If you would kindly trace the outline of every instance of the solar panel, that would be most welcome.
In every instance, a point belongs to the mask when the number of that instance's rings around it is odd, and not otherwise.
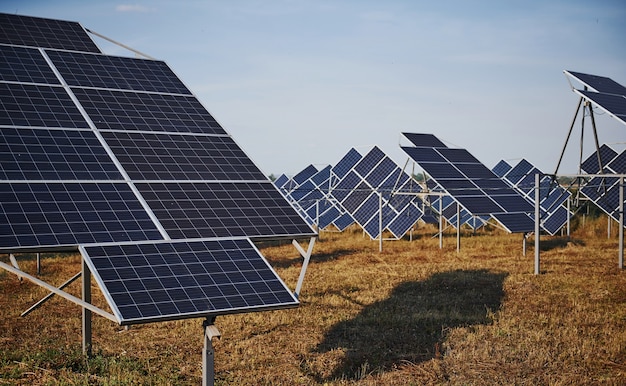
[[[608,113],[616,118],[624,124],[626,124],[626,95],[620,95],[601,93],[597,93],[589,91],[575,90],[575,91],[588,100],[600,107]]]
[[[417,147],[438,148],[446,148],[447,146],[435,136],[431,134],[413,133],[401,133]]]
[[[280,309],[298,306],[297,300],[250,241],[246,239],[212,240],[162,242],[88,246],[84,248],[84,256],[120,324],[125,325],[197,317],[205,317],[243,312]]]
[[[190,135],[163,133],[108,131],[101,134],[132,180],[255,180],[266,181],[266,177],[235,142],[231,137],[221,136]]]
[[[510,187],[466,150],[440,147],[441,143],[433,136],[429,134],[416,134],[408,135],[404,133],[406,137],[412,140],[417,147],[401,147],[445,192],[449,194],[468,211],[470,216],[478,216],[491,215],[497,220],[493,213],[530,213],[533,209],[532,205]],[[518,231],[523,228],[525,233],[533,230],[534,226],[528,227],[528,222],[524,221],[519,226],[515,227],[510,224],[505,225],[506,229]],[[430,143],[431,147],[422,146],[422,143]],[[501,216],[502,219],[509,219],[514,217]],[[514,218],[526,219],[522,215]]]
[[[251,237],[270,237],[305,236],[311,234],[311,228],[293,209],[273,185],[269,182],[157,182],[135,183],[137,188],[172,239],[246,236]]]
[[[141,59],[84,53],[47,50],[47,54],[68,85],[72,86],[126,90],[181,94],[191,95],[190,92],[165,63],[161,61]]]
[[[195,97],[189,96],[95,89],[71,88],[74,93],[95,125],[98,129],[158,131],[196,133],[226,135],[225,131],[200,103]]]
[[[0,80],[10,82],[40,83],[43,84],[55,84],[60,85],[60,82],[38,49],[0,45]]]
[[[576,79],[588,87],[598,92],[603,93],[621,95],[626,95],[626,87],[625,87],[611,79],[607,77],[600,76],[587,74],[571,71],[565,71],[565,73]]]
[[[101,52],[80,24],[73,22],[10,14],[0,13],[0,43],[58,49],[88,52]]]
[[[64,88],[43,85],[0,83],[0,126],[11,126],[71,128],[89,128],[88,124]]]
[[[17,248],[74,248],[79,244],[125,241],[158,240],[163,238],[143,207],[128,185],[124,183],[64,183],[2,182],[0,186],[0,248],[12,249]]]
[[[78,130],[15,128],[8,127],[0,129],[0,180],[119,180],[124,179],[116,166],[92,131]]]
[[[250,240],[311,237],[315,232],[163,61],[103,55],[78,23],[0,14],[0,229],[0,251],[81,250],[119,323],[128,324],[297,306],[298,302],[255,248]]]

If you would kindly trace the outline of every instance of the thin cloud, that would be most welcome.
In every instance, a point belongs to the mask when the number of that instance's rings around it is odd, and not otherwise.
[[[117,5],[115,9],[119,12],[142,12],[140,13],[151,12],[155,10],[153,8],[149,8],[141,5],[135,4],[120,4],[122,5]]]

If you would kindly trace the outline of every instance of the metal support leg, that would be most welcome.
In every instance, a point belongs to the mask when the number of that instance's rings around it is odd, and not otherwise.
[[[83,335],[82,339],[83,355],[92,356],[92,312],[83,306],[82,311],[82,329]],[[86,303],[91,303],[91,273],[84,259],[82,261],[82,300]]]
[[[221,336],[220,332],[214,324],[215,318],[208,318],[203,322],[204,336],[203,359],[203,377],[202,386],[210,386],[214,385],[214,351],[212,343],[212,339],[215,337],[220,338]]]

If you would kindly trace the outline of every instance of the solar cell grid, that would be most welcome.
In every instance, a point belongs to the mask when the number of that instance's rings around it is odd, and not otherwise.
[[[91,118],[97,128],[104,129],[182,132],[226,135],[225,131],[206,110],[195,97],[189,96],[157,94],[149,93],[93,89],[71,88]]]
[[[195,182],[191,183],[179,182],[152,182],[135,184],[172,239],[245,236],[252,237],[281,237],[305,235],[309,236],[315,234],[270,182],[247,183],[243,182]]]
[[[43,127],[72,128],[88,128],[89,126],[68,94],[62,87],[58,87],[24,84],[0,83],[0,126],[20,126]]]
[[[235,142],[231,137],[137,132],[125,132],[111,131],[102,133],[102,135],[132,180],[254,180],[265,181],[266,177]]]
[[[357,163],[361,160],[362,156],[358,151],[353,148],[346,153],[342,159],[335,164],[332,169],[332,173],[336,175],[340,179],[346,176]]]
[[[92,131],[70,130],[14,128],[3,128],[0,132],[0,180],[108,180],[112,179],[121,180],[122,175]]]
[[[367,154],[354,166],[354,170],[358,173],[363,177],[365,177],[387,156],[376,146]]]
[[[0,222],[0,248],[23,247],[40,247],[73,246],[80,244],[103,242],[153,240],[163,238],[127,184],[122,183],[0,183],[0,214],[3,218]]]
[[[403,135],[417,147],[438,148],[446,148],[447,146],[442,142],[438,138],[431,134],[411,133],[403,133]]]
[[[235,240],[205,240],[189,242],[163,242],[146,244],[94,246],[85,248],[85,258],[107,298],[112,300],[114,313],[122,325],[195,317],[204,317],[248,311],[278,309],[297,306],[298,302],[267,262],[248,239]]]
[[[0,13],[0,43],[71,50],[87,52],[101,52],[80,24],[73,22],[10,14]]]
[[[164,62],[153,60],[83,53],[47,50],[46,53],[69,86],[73,86],[131,90],[181,94],[191,94],[180,80]]]
[[[592,174],[598,173],[600,169],[598,158],[598,151],[599,153],[603,168],[604,168],[619,154],[609,146],[605,144],[600,146],[599,150],[590,155],[587,159],[581,163],[581,169],[587,173]]]
[[[39,50],[30,48],[0,45],[0,80],[11,82],[39,83],[46,84],[60,84],[59,80],[41,54]]]

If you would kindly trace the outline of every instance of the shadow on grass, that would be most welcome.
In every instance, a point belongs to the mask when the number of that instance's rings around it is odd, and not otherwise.
[[[389,297],[366,307],[353,319],[336,324],[326,335],[315,352],[322,353],[337,349],[344,349],[345,355],[342,363],[333,370],[331,376],[314,375],[321,382],[339,379],[359,379],[369,373],[385,371],[408,361],[414,363],[430,360],[440,355],[439,350],[444,339],[447,329],[460,326],[468,326],[491,323],[488,310],[495,312],[499,309],[504,295],[503,284],[506,273],[493,273],[486,270],[457,270],[435,274],[423,281],[415,282],[405,282],[395,287]]]

